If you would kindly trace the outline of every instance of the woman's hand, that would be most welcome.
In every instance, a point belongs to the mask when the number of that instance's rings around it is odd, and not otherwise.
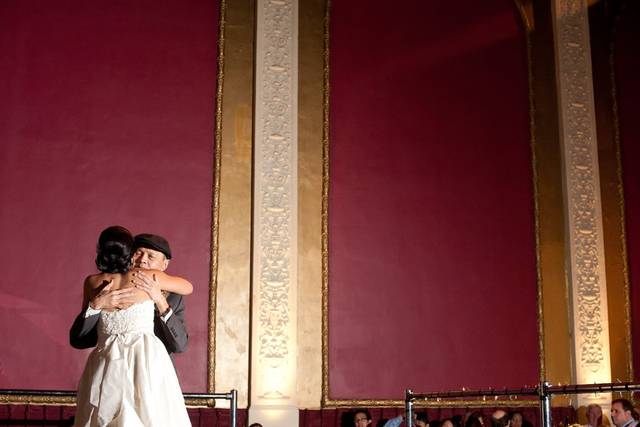
[[[164,313],[169,307],[169,306],[161,290],[155,275],[150,275],[141,270],[137,270],[132,275],[132,282],[136,288],[140,289],[147,293],[154,302],[160,313]]]
[[[109,311],[127,308],[129,306],[135,301],[133,291],[131,288],[125,289],[112,290],[113,282],[111,279],[95,297],[91,299],[89,306],[96,310],[104,310]]]

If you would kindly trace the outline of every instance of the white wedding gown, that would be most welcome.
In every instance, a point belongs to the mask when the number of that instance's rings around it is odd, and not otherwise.
[[[98,345],[89,356],[78,387],[77,408],[74,426],[144,427],[169,426],[191,426],[173,364],[163,344],[154,334],[154,303],[150,299],[119,311],[108,312],[102,311],[98,326]]]

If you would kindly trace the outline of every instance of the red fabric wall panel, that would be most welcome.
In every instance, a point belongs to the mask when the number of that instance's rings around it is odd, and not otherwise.
[[[372,398],[401,398],[405,387],[428,391],[465,387],[520,386],[538,381],[538,359],[535,234],[529,130],[526,42],[511,0],[411,2],[390,7],[386,2],[361,0],[331,3],[331,75],[329,241],[329,392],[331,399]]]
[[[615,43],[615,68],[620,138],[622,157],[623,179],[626,214],[626,226],[630,285],[631,290],[632,326],[634,372],[636,381],[640,381],[640,168],[637,163],[640,158],[640,130],[637,125],[639,110],[637,101],[640,97],[640,85],[637,77],[640,70],[640,59],[638,55],[637,42],[640,32],[637,23],[640,18],[640,5],[636,2],[627,2],[626,7],[622,9],[621,18],[617,29]]]
[[[218,9],[217,1],[87,1],[69,0],[53,3],[28,0],[3,1],[0,14],[0,128],[0,222],[2,279],[0,283],[0,338],[4,344],[0,357],[0,388],[75,389],[88,352],[71,349],[68,343],[68,330],[81,305],[83,277],[96,271],[93,261],[98,233],[106,226],[120,223],[136,233],[149,232],[164,235],[171,243],[175,256],[168,271],[190,278],[196,289],[187,302],[187,321],[191,338],[188,352],[175,358],[184,392],[206,390],[208,295],[210,260],[211,196],[213,163]]]

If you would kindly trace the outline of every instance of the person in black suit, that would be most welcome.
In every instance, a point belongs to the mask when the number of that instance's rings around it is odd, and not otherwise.
[[[183,352],[187,349],[188,337],[184,319],[185,304],[181,295],[161,291],[157,282],[152,278],[142,278],[142,283],[136,286],[146,292],[155,303],[154,333],[164,344],[169,354]],[[87,304],[75,319],[69,333],[71,346],[78,349],[90,348],[97,345],[97,325],[102,309],[116,309],[125,308],[133,302],[131,298],[132,288],[126,289],[112,290],[109,283]],[[138,268],[165,271],[172,256],[169,244],[163,237],[151,234],[138,234],[134,240],[132,262],[134,267]]]

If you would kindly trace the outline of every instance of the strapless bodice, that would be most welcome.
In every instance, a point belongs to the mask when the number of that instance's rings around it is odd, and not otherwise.
[[[130,333],[141,333],[148,332],[153,334],[154,325],[153,321],[154,317],[154,304],[152,300],[147,300],[132,305],[126,309],[108,312],[102,311],[98,324],[98,336],[104,339],[109,336]]]

